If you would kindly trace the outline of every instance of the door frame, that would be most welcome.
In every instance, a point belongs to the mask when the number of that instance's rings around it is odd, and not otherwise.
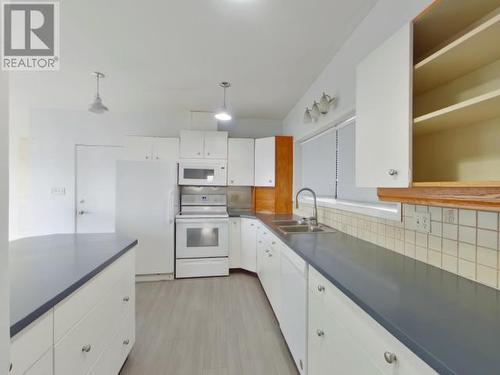
[[[74,234],[79,233],[77,232],[78,206],[78,187],[77,183],[78,179],[78,149],[81,147],[93,147],[108,148],[125,149],[124,145],[100,144],[88,144],[76,143],[74,149],[74,200],[73,205],[74,203],[74,210],[73,208],[74,214],[73,213],[74,221]]]

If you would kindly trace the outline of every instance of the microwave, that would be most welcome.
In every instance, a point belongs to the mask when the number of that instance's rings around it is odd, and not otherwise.
[[[216,160],[210,161],[204,160],[200,161],[194,160],[183,160],[179,162],[178,177],[178,185],[185,185],[208,186],[227,186],[227,162],[224,160]]]

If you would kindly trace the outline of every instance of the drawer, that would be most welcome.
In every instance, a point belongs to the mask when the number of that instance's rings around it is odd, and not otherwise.
[[[125,291],[130,292],[130,275],[124,275],[111,288],[102,300],[55,345],[54,353],[55,375],[62,375],[70,374],[74,375],[86,374],[99,357],[105,348],[110,336],[114,333],[119,322],[119,317],[123,315],[122,310],[128,308],[125,306],[131,306],[130,301],[126,302],[123,298]]]
[[[60,303],[54,309],[54,336],[55,342],[59,341],[66,333],[69,329],[82,319],[90,310],[98,304],[109,291],[111,286],[115,284],[124,274],[134,274],[135,251],[131,250],[113,263],[76,291]]]
[[[52,348],[46,352],[28,371],[23,374],[25,375],[53,375],[53,350]]]
[[[135,342],[135,316],[133,311],[129,311],[123,315],[117,330],[110,338],[105,349],[89,373],[89,375],[117,375],[130,352]]]
[[[51,310],[24,329],[11,339],[10,356],[12,367],[10,374],[23,374],[39,360],[53,345],[53,312]]]
[[[202,259],[180,259],[176,260],[176,278],[204,277],[213,276],[225,276],[229,275],[229,262],[228,258],[206,258]]]

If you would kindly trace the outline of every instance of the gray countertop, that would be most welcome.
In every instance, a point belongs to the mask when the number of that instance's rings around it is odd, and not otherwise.
[[[308,263],[322,274],[380,324],[440,374],[500,374],[500,292],[456,275],[340,232],[324,234],[282,234],[272,222],[277,219],[291,219],[293,215],[274,215],[245,212],[240,217],[258,218],[277,236]],[[233,212],[231,216],[239,216]]]
[[[10,294],[10,331],[11,337],[23,329],[93,277],[137,244],[137,240],[114,234],[58,234],[25,238],[10,242],[9,252]]]

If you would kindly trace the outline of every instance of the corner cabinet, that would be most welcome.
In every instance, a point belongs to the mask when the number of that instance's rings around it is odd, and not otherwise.
[[[408,187],[411,180],[410,158],[412,107],[412,23],[406,25],[379,47],[368,55],[357,67],[356,80],[356,185],[363,187]]]
[[[309,302],[308,375],[331,375],[333,366],[336,374],[370,374],[417,375],[436,374],[436,372],[414,354],[319,273],[313,267],[309,266]]]

